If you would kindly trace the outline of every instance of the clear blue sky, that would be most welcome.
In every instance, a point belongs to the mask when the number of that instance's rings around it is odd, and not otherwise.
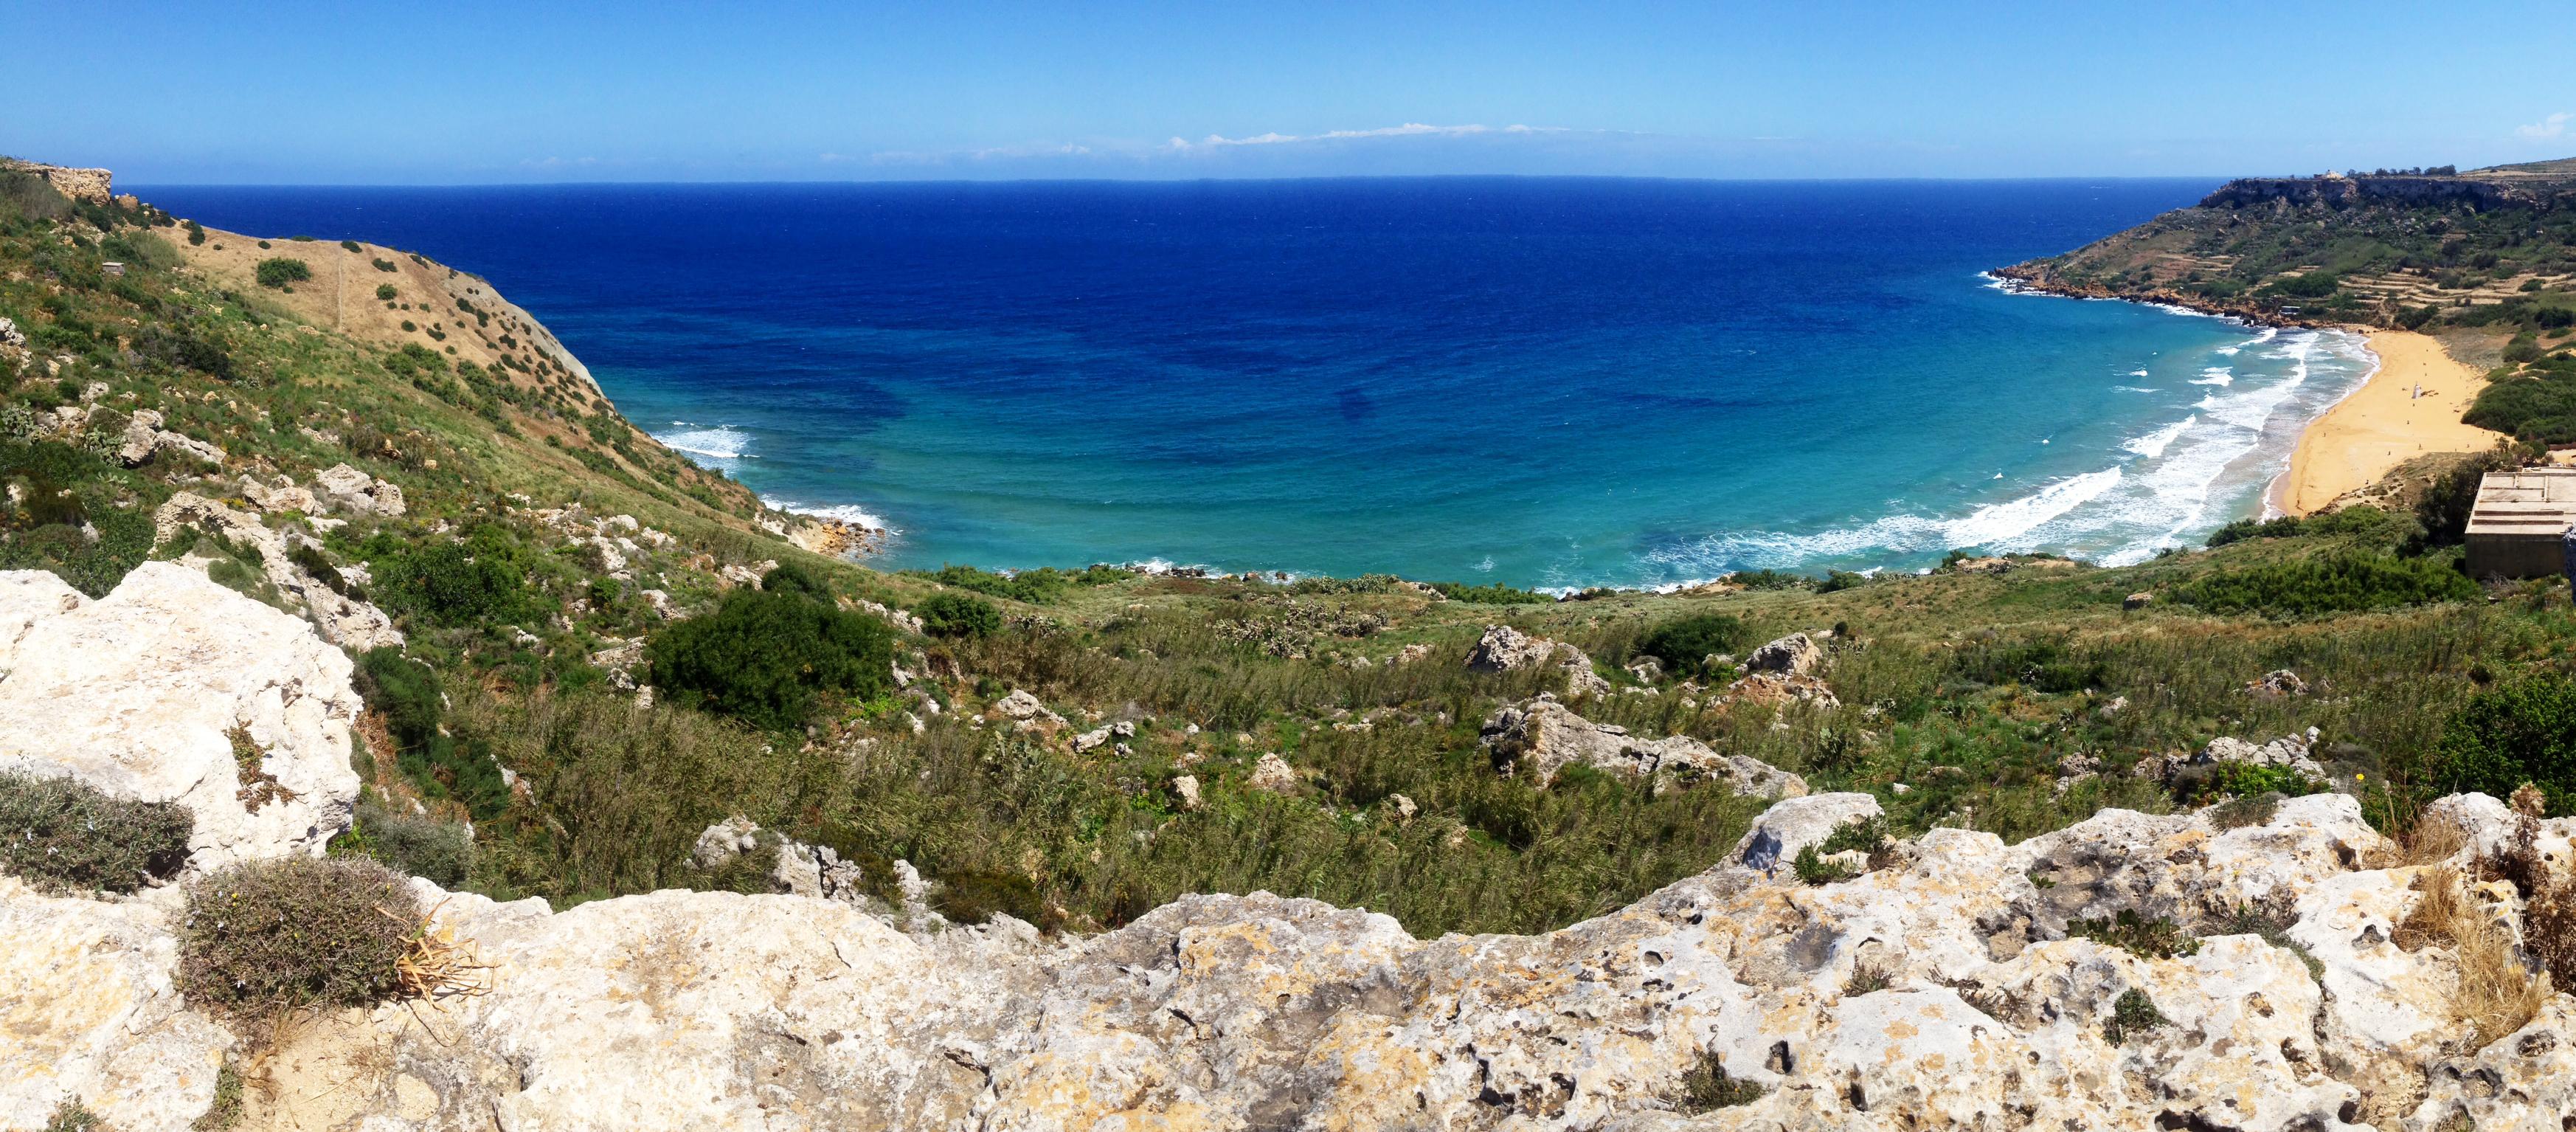
[[[452,0],[399,4],[0,1],[9,75],[0,84],[0,153],[113,168],[126,183],[486,183],[527,181],[1280,176],[1410,173],[1535,173],[1758,177],[2218,175],[2420,163],[2482,164],[2576,155],[2576,14],[2563,3],[1967,3],[1565,4],[1265,3],[567,4]]]

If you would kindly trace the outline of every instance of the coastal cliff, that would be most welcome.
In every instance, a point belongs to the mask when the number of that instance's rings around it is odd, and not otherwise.
[[[632,428],[560,341],[474,274],[378,244],[243,235],[0,169],[0,963],[0,1127],[149,1129],[956,1128],[1900,1129],[2006,1127],[2320,1129],[2554,1128],[2576,1078],[2575,756],[2546,724],[2576,699],[2563,592],[2460,575],[2457,473],[2423,469],[2403,504],[2223,531],[2212,545],[2113,570],[2046,556],[1958,553],[1922,577],[1748,573],[1676,594],[1122,569],[885,571]]]

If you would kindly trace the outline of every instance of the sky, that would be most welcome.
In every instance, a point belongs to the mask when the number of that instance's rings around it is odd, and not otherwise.
[[[1726,178],[2219,176],[2448,163],[2464,167],[2576,155],[2576,23],[2562,3],[1834,3],[1126,3],[483,3],[190,3],[0,0],[0,41],[14,45],[0,87],[0,154],[113,169],[123,184],[480,184],[521,182],[1260,177],[1443,174],[1629,175]]]

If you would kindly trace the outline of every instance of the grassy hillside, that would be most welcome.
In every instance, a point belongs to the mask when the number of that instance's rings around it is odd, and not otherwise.
[[[2559,813],[2576,801],[2576,729],[2556,727],[2575,626],[2556,586],[2479,585],[2456,571],[2460,477],[2418,467],[2389,510],[2230,530],[2220,547],[2115,570],[2042,559],[1955,561],[1924,578],[1752,578],[1687,596],[1598,591],[1567,602],[1496,587],[1427,587],[1390,579],[1271,581],[1080,572],[889,574],[799,550],[790,520],[630,428],[544,330],[476,278],[397,251],[196,230],[149,208],[69,203],[26,177],[0,174],[0,312],[26,341],[1,347],[0,474],[10,487],[0,564],[54,570],[95,594],[147,557],[188,558],[251,595],[302,612],[343,594],[381,606],[408,640],[359,657],[369,713],[359,831],[335,844],[457,887],[570,901],[678,885],[755,887],[751,868],[698,871],[688,853],[700,829],[732,815],[841,852],[882,886],[899,858],[938,881],[941,909],[968,921],[999,909],[1054,928],[1113,926],[1183,892],[1269,890],[1391,912],[1415,932],[1539,930],[1618,906],[1718,859],[1762,805],[1713,785],[1634,783],[1575,768],[1547,787],[1497,772],[1477,729],[1499,707],[1553,690],[1587,717],[1649,735],[1681,734],[1803,774],[1814,788],[1874,792],[1903,829],[1964,825],[2020,839],[2115,805],[2151,811],[2325,785],[2280,776],[2155,778],[2134,773],[2227,734],[2260,741],[2318,728],[2327,769],[2393,828],[2436,791],[2540,778]],[[1834,708],[1728,701],[1733,666],[1641,677],[1626,666],[1649,652],[1689,667],[1796,630],[1828,636]],[[1611,690],[1577,697],[1564,671],[1476,674],[1462,663],[1481,630],[1501,622],[1583,648]],[[253,512],[292,549],[284,567],[201,523],[156,539],[154,513],[181,491]],[[341,463],[402,489],[403,515],[273,506],[278,476],[307,487]],[[134,420],[154,411],[180,436],[224,449],[220,469],[165,444],[130,462],[119,449]],[[998,711],[1022,690],[1065,720],[1021,730]],[[2284,668],[2309,689],[2280,695],[2248,686]],[[1296,781],[1255,783],[1264,754],[1284,757]]]

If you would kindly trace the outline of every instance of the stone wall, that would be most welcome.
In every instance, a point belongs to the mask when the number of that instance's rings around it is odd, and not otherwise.
[[[68,197],[105,205],[112,200],[112,171],[101,168],[70,168],[26,162],[10,162],[8,166],[35,172],[57,191]]]

